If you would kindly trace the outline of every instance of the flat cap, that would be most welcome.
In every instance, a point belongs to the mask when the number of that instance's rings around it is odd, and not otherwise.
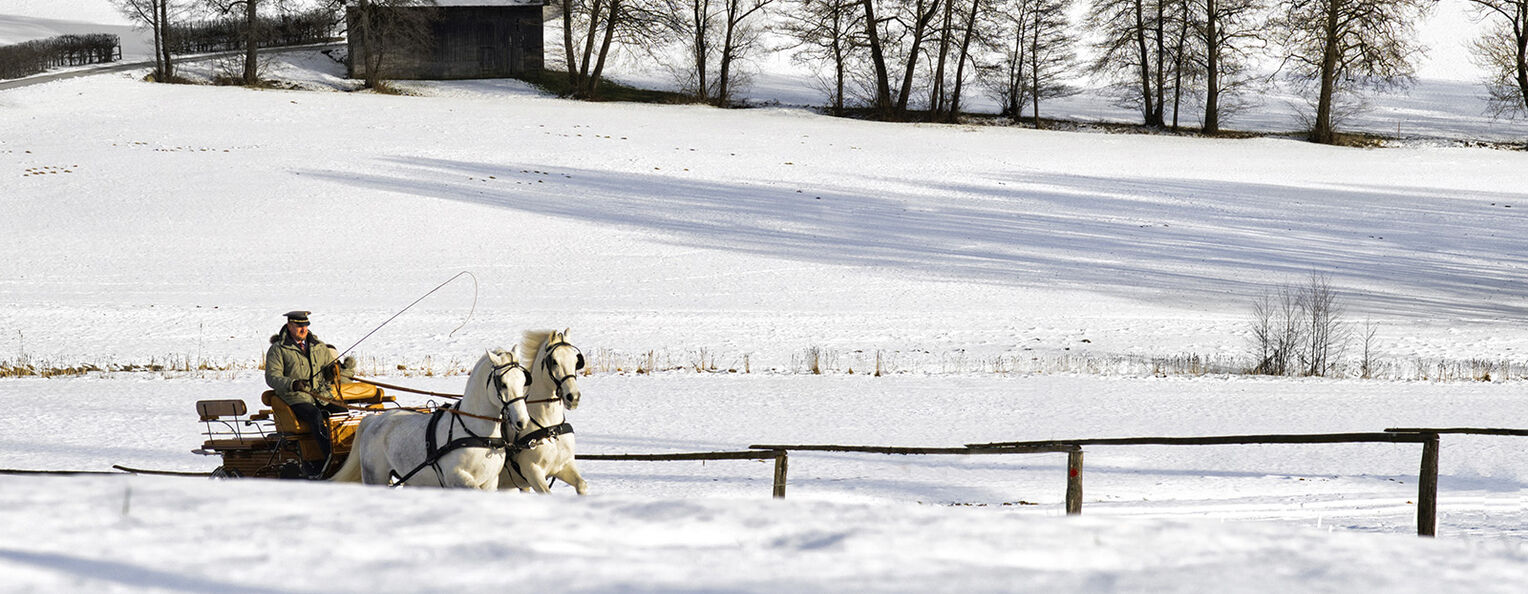
[[[295,322],[302,322],[304,323],[309,322],[309,317],[310,311],[295,310],[286,313],[285,316],[288,321]]]

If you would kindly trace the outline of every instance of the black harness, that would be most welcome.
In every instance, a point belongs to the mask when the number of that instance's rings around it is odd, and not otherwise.
[[[434,411],[427,425],[426,440],[426,460],[401,477],[394,470],[390,473],[394,479],[392,486],[400,486],[426,467],[433,468],[440,483],[444,486],[443,472],[439,465],[439,460],[450,452],[465,448],[486,448],[492,450],[508,450],[513,444],[503,437],[490,437],[476,434],[460,419],[460,415],[448,404]],[[487,381],[488,386],[494,389],[501,402],[499,419],[501,436],[511,434],[509,424],[509,409],[515,402],[527,399],[525,395],[512,399],[504,399],[506,387],[502,375],[509,370],[519,368],[526,379],[525,384],[528,388],[532,381],[530,372],[517,362],[508,365],[496,366]],[[440,419],[448,414],[453,418],[448,423],[446,442],[442,445],[437,437]],[[467,435],[463,437],[454,437],[458,425]]]

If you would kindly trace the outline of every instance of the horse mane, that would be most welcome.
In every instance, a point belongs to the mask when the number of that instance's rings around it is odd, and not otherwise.
[[[530,330],[522,332],[522,340],[519,349],[519,354],[523,364],[529,367],[535,360],[542,346],[546,344],[555,331],[551,330]]]

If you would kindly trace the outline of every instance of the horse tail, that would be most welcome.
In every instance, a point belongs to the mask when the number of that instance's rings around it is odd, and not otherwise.
[[[358,451],[353,450],[344,463],[329,480],[335,482],[345,482],[358,483],[362,482],[362,472],[361,457]]]
[[[363,482],[362,454],[361,450],[364,442],[363,435],[366,424],[364,419],[358,428],[352,442],[352,448],[344,463],[329,480],[335,482],[346,482],[359,483]]]

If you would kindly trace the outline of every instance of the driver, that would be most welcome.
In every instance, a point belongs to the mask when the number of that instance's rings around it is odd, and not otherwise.
[[[295,418],[308,425],[326,462],[318,464],[304,463],[309,478],[320,478],[331,452],[331,445],[325,420],[330,412],[344,412],[346,407],[315,398],[315,394],[330,394],[336,352],[332,346],[319,340],[309,329],[309,311],[286,312],[286,323],[270,340],[271,345],[265,357],[265,379],[267,384],[292,411]]]

